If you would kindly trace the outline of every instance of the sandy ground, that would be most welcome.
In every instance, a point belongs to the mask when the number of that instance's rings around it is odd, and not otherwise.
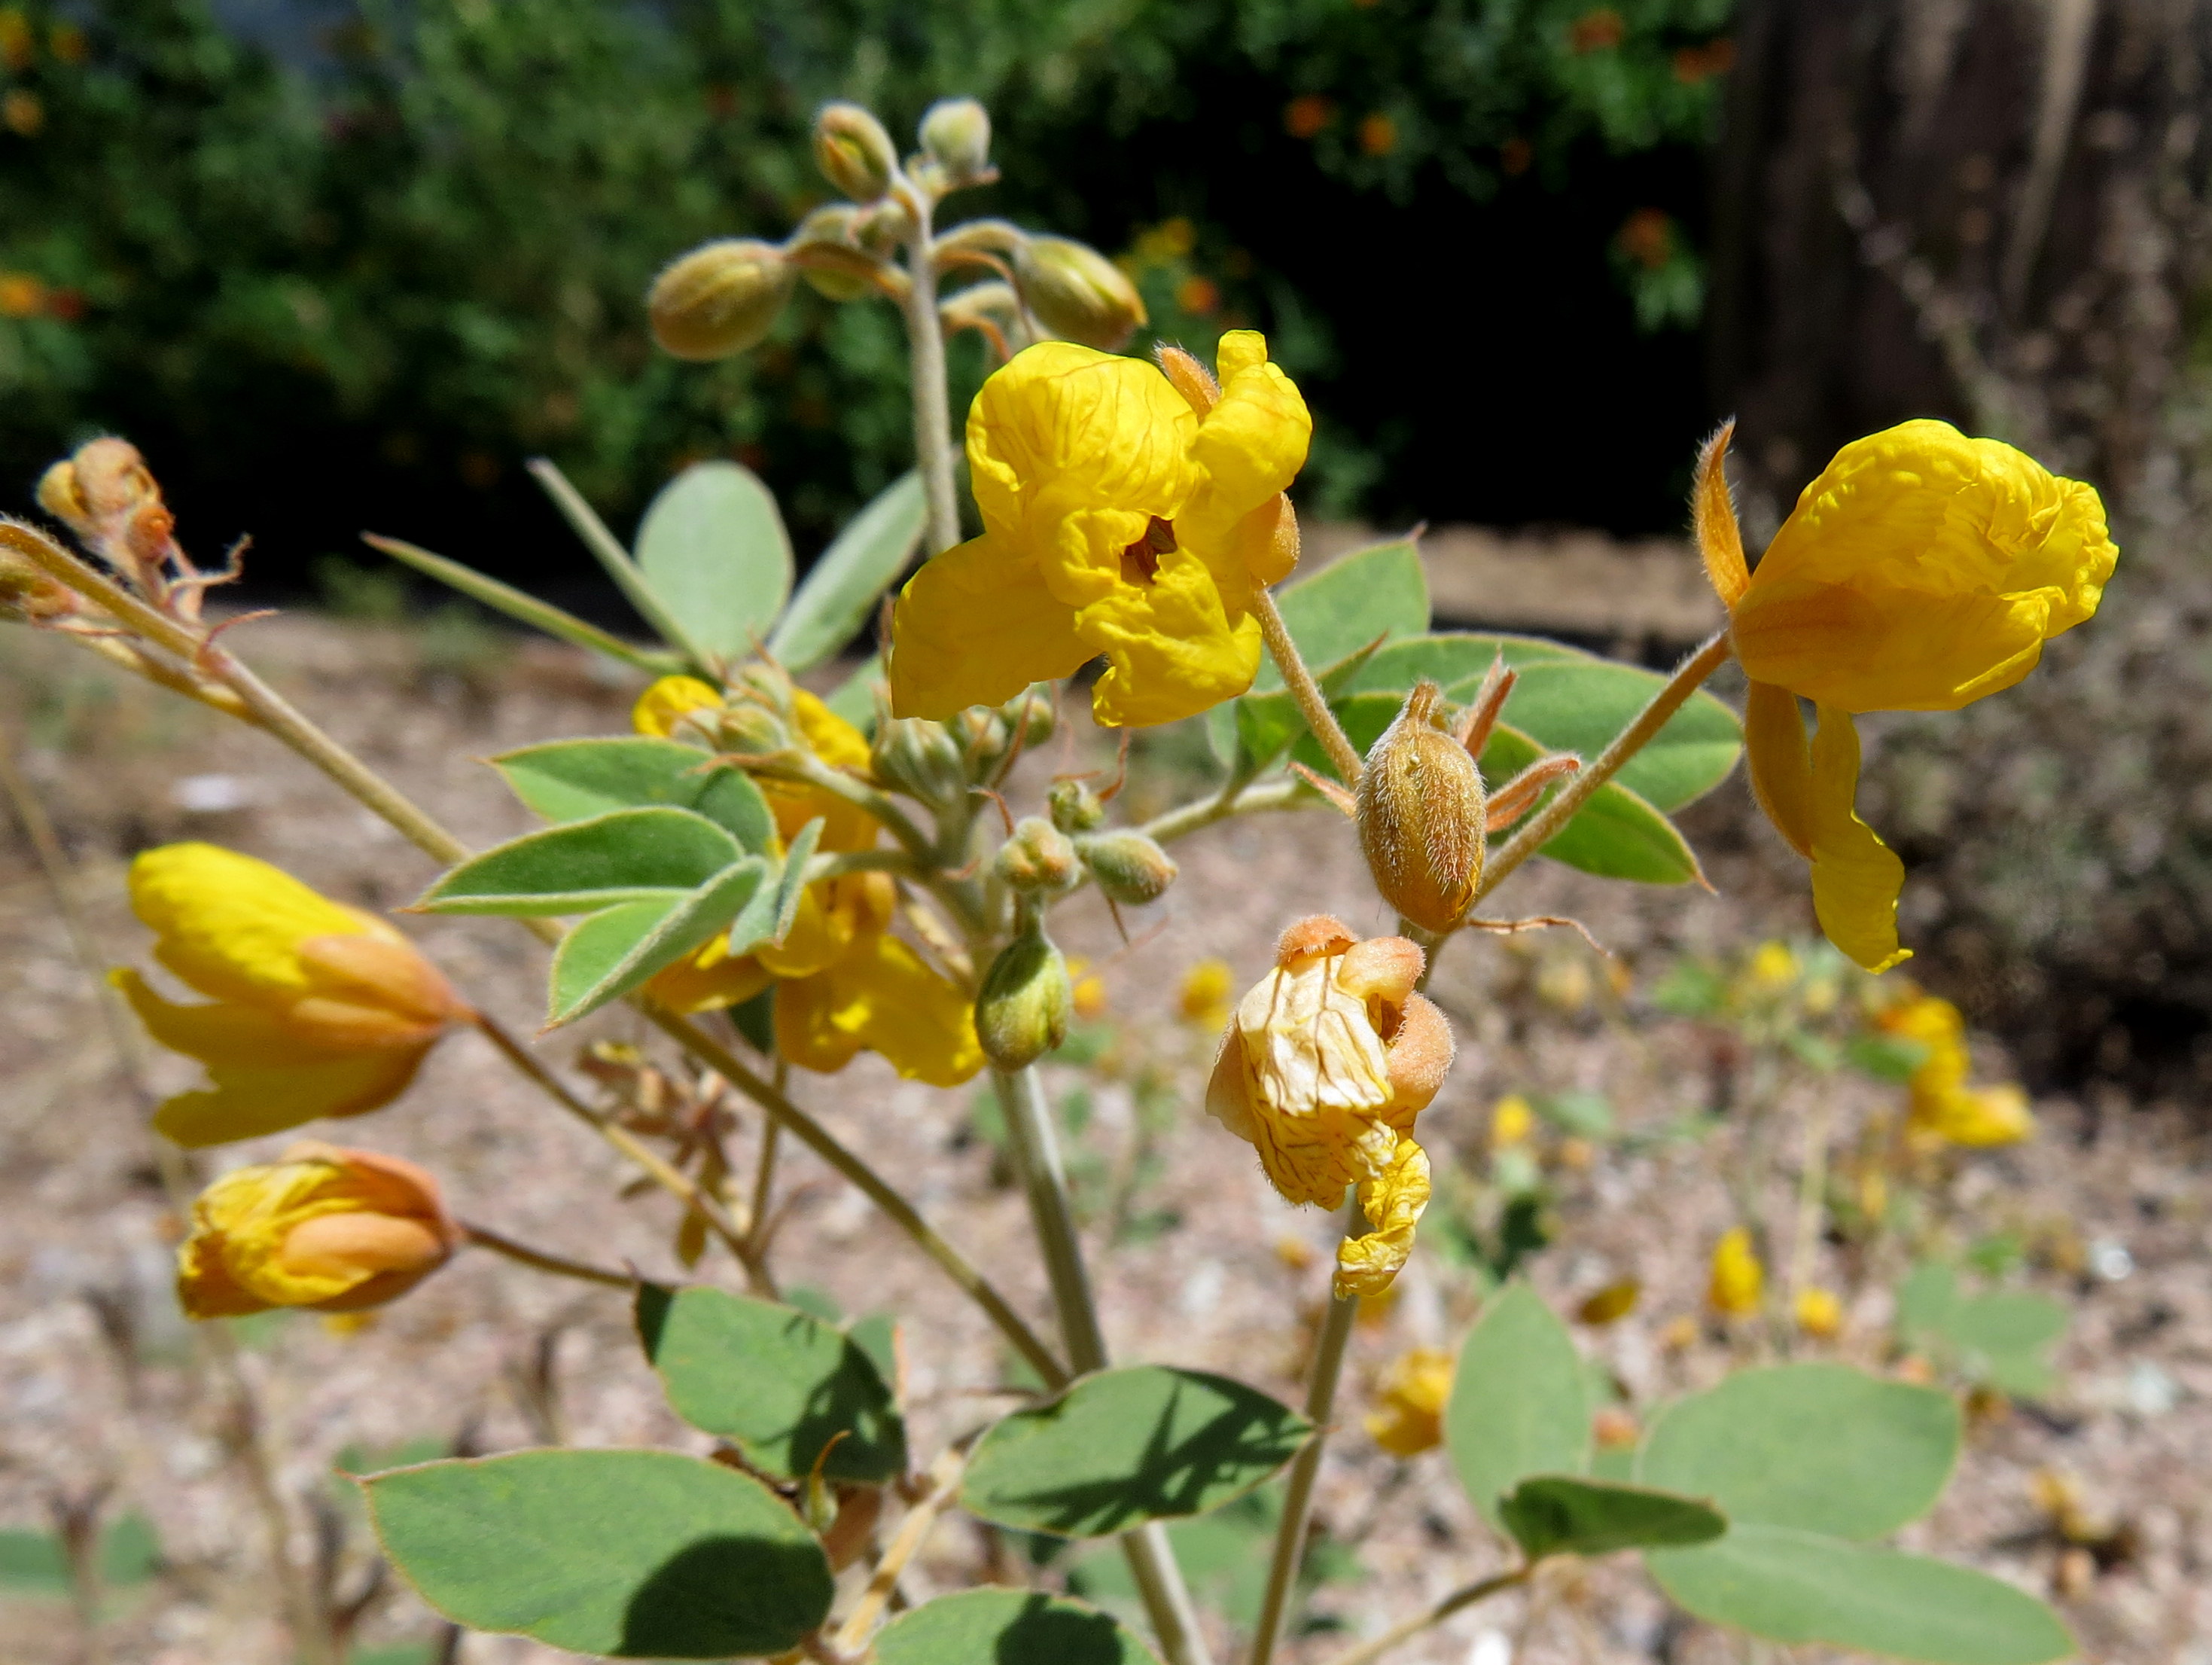
[[[105,1513],[149,1517],[161,1546],[160,1576],[113,1596],[108,1656],[151,1665],[276,1665],[285,1658],[263,1525],[234,1455],[236,1429],[167,1291],[172,1216],[128,1078],[21,841],[0,847],[0,1527],[43,1528],[52,1499],[111,1486]],[[2125,1665],[2212,1665],[2212,1267],[2199,1107],[2048,1100],[2035,1144],[1959,1163],[1940,1185],[1934,1213],[1959,1243],[2002,1230],[2052,1247],[2022,1278],[2078,1303],[2051,1399],[1978,1418],[1957,1483],[1933,1519],[1908,1536],[2057,1598],[2091,1659]],[[1090,1095],[1073,1161],[1103,1185],[1139,1173],[1123,1230],[1096,1206],[1088,1233],[1115,1356],[1214,1367],[1292,1398],[1330,1243],[1326,1221],[1276,1200],[1250,1156],[1194,1108],[1211,1042],[1174,1017],[1175,984],[1198,957],[1218,953],[1249,982],[1288,917],[1327,908],[1372,932],[1389,929],[1339,821],[1316,813],[1231,823],[1186,844],[1182,879],[1124,951],[1094,902],[1073,904],[1063,935],[1102,967],[1115,1040],[1095,1077],[1055,1071],[1054,1090]],[[532,1274],[476,1251],[352,1334],[295,1315],[249,1327],[244,1356],[297,1519],[318,1512],[349,1592],[368,1571],[365,1530],[331,1465],[423,1439],[489,1451],[544,1441],[705,1448],[664,1406],[614,1292]],[[1500,896],[1528,912],[1574,911],[1621,957],[1626,1000],[1605,994],[1604,967],[1568,933],[1454,948],[1436,988],[1462,1039],[1461,1063],[1421,1127],[1440,1167],[1486,1173],[1488,1108],[1502,1092],[1602,1091],[1630,1131],[1656,1129],[1706,1102],[1715,1039],[1650,1006],[1648,989],[1674,958],[1809,928],[1793,877],[1730,783],[1687,817],[1718,891],[1636,892],[1541,866]],[[76,861],[83,911],[106,957],[143,958],[120,882],[131,851],[178,836],[208,837],[273,859],[334,895],[371,907],[404,903],[434,875],[430,862],[270,742],[155,691],[118,685],[55,644],[10,633],[0,699]],[[248,626],[240,646],[305,706],[476,843],[527,824],[479,757],[527,740],[619,729],[628,688],[562,651],[457,640],[429,663],[399,636],[296,618]],[[619,1160],[541,1101],[473,1036],[444,1042],[405,1100],[337,1134],[431,1165],[462,1214],[553,1250],[673,1276],[672,1206],[657,1193],[617,1200]],[[1742,1336],[1668,1346],[1669,1324],[1700,1310],[1706,1249],[1729,1212],[1715,1163],[1734,1133],[1709,1141],[1605,1146],[1580,1165],[1547,1139],[1558,1240],[1534,1261],[1534,1282],[1561,1311],[1623,1275],[1646,1291],[1627,1319],[1578,1334],[1637,1410],[1717,1376]],[[1326,1583],[1312,1606],[1335,1630],[1301,1640],[1295,1657],[1316,1662],[1503,1561],[1436,1451],[1401,1472],[1358,1426],[1375,1372],[1407,1346],[1455,1344],[1475,1310],[1475,1285],[1425,1237],[1397,1302],[1359,1332],[1319,1510],[1358,1571]],[[791,1158],[777,1270],[854,1312],[903,1315],[915,1449],[925,1455],[983,1419],[1006,1364],[995,1338],[929,1265],[818,1164]],[[1042,1323],[1044,1298],[1020,1202],[969,1126],[970,1092],[922,1089],[865,1060],[838,1078],[800,1078],[801,1099],[889,1174]],[[1392,1656],[1407,1664],[1782,1658],[1674,1617],[1623,1557],[1468,1613]],[[500,921],[420,921],[409,927],[473,999],[527,1030],[540,1008],[542,951]],[[0,1659],[38,1665],[88,1657],[65,1604],[21,1591],[0,1602]],[[2041,1468],[2072,1477],[2092,1512],[2125,1529],[2102,1557],[2063,1556],[2029,1488]],[[970,1522],[951,1521],[929,1543],[916,1589],[952,1589],[1013,1567]],[[437,1635],[427,1611],[398,1590],[369,1604],[360,1656]],[[1835,1351],[1887,1366],[1887,1297],[1873,1279]],[[457,1656],[477,1665],[567,1657],[512,1638],[469,1638]],[[1838,1084],[1826,1104],[1840,1139],[1892,1090]],[[1173,744],[1154,748],[1133,794],[1160,802],[1176,780]],[[564,1065],[581,1040],[631,1036],[631,1019],[607,1015],[545,1049]],[[213,1167],[266,1157],[283,1139],[213,1152]],[[155,1090],[185,1085],[191,1065],[156,1057]],[[743,1116],[733,1149],[748,1164],[759,1124]],[[710,1255],[700,1275],[735,1285],[734,1267]],[[1802,1094],[1779,1106],[1785,1127],[1808,1112]]]

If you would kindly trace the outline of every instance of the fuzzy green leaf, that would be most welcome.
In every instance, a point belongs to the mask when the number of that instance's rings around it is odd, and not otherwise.
[[[548,1027],[566,1024],[640,987],[660,970],[726,929],[737,953],[769,937],[775,924],[780,891],[769,880],[771,865],[760,856],[744,856],[693,891],[635,901],[595,914],[572,928],[556,950],[550,975]]]
[[[861,509],[816,562],[769,639],[769,652],[794,674],[809,669],[838,653],[867,626],[884,591],[896,580],[921,542],[927,513],[920,474],[909,471]]]
[[[415,906],[419,912],[545,917],[586,913],[624,903],[665,900],[671,892],[692,890],[726,868],[744,854],[732,833],[700,814],[671,806],[611,811],[524,836],[474,856],[445,874]]]
[[[741,769],[718,763],[697,748],[653,736],[592,738],[544,743],[500,754],[489,759],[520,800],[550,822],[572,822],[617,809],[665,805],[691,810],[721,825],[749,852],[765,854],[775,836],[773,816],[758,788]]]
[[[1566,1327],[1526,1284],[1516,1281],[1490,1297],[1462,1349],[1443,1419],[1446,1443],[1468,1496],[1487,1522],[1502,1527],[1501,1499],[1525,1480],[1539,1474],[1582,1474],[1589,1467],[1590,1409],[1583,1364]]]
[[[1562,1475],[1544,1475],[1526,1480],[1499,1502],[1501,1522],[1531,1560],[1558,1553],[1596,1557],[1625,1549],[1686,1546],[1717,1540],[1728,1528],[1727,1519],[1705,1501],[1638,1486]]]
[[[690,465],[654,497],[641,524],[636,540],[636,564],[649,588],[699,648],[732,663],[750,657],[768,637],[791,591],[793,563],[790,544],[773,495],[757,477],[737,463],[717,459]]]
[[[1157,1665],[1156,1657],[1134,1634],[1103,1613],[1067,1598],[1013,1589],[977,1589],[939,1597],[896,1618],[876,1639],[873,1654],[876,1665]]]

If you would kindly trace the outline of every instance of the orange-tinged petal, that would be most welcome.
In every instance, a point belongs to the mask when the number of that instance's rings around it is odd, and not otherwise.
[[[1897,942],[1896,909],[1904,877],[1902,862],[1857,816],[1854,805],[1860,758],[1859,739],[1850,713],[1823,705],[1812,748],[1813,891],[1816,916],[1829,941],[1865,969],[1880,973],[1911,957]]]
[[[1726,456],[1735,423],[1730,418],[1709,438],[1699,453],[1692,495],[1693,532],[1712,588],[1724,606],[1733,610],[1748,586],[1750,577],[1725,468]]]
[[[1744,739],[1748,774],[1755,798],[1776,829],[1802,854],[1809,859],[1813,854],[1812,765],[1810,750],[1796,695],[1772,684],[1753,681],[1748,687],[1744,722]]]
[[[264,1135],[325,1116],[340,1117],[362,1114],[381,1108],[406,1091],[428,1050],[428,1047],[354,1052],[319,1062],[270,1066],[211,1063],[207,1069],[213,1088],[177,1095],[161,1103],[152,1120],[155,1130],[181,1146],[201,1147]]]
[[[932,558],[908,580],[896,605],[887,671],[895,716],[948,719],[970,705],[1001,703],[1034,683],[1068,677],[1099,651],[1076,635],[1074,611],[1048,592],[1033,562],[1005,540],[988,534]]]

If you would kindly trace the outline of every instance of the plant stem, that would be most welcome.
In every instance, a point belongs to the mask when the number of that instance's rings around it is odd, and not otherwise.
[[[1310,1372],[1304,1413],[1316,1425],[1316,1433],[1291,1462],[1267,1583],[1249,1658],[1251,1665],[1269,1665],[1287,1614],[1304,1551],[1312,1496],[1334,1412],[1336,1394],[1358,1303],[1357,1297],[1332,1298],[1326,1313]],[[1358,1236],[1369,1226],[1357,1198],[1347,1202],[1344,1223],[1346,1236]]]
[[[471,1221],[459,1222],[462,1234],[467,1241],[540,1271],[600,1285],[627,1290],[635,1288],[639,1280],[629,1273],[614,1272],[531,1247],[513,1238]]]
[[[1502,1591],[1525,1583],[1534,1568],[1529,1565],[1474,1583],[1443,1598],[1427,1611],[1402,1622],[1331,1662],[1329,1665],[1368,1665],[1404,1641],[1436,1625],[1460,1611]]]
[[[322,1597],[308,1571],[294,1559],[291,1551],[292,1519],[284,1502],[275,1465],[265,1443],[262,1409],[242,1367],[234,1335],[219,1321],[198,1327],[198,1334],[228,1396],[234,1453],[243,1466],[267,1538],[271,1565],[284,1598],[296,1654],[301,1665],[337,1665],[337,1650]]]
[[[993,1072],[1007,1130],[1010,1155],[1024,1187],[1070,1362],[1078,1375],[1106,1368],[1109,1359],[1085,1269],[1066,1178],[1038,1072],[1032,1066],[1016,1072]],[[1208,1657],[1191,1599],[1163,1528],[1155,1523],[1121,1535],[1122,1547],[1169,1665],[1207,1665]]]
[[[889,1602],[905,1567],[921,1547],[940,1514],[955,1498],[966,1461],[966,1448],[957,1445],[946,1450],[931,1468],[929,1487],[904,1516],[858,1601],[836,1635],[836,1646],[846,1651],[859,1650],[866,1640],[877,1619]]]
[[[932,204],[927,194],[902,179],[899,194],[915,223],[907,244],[910,281],[903,298],[910,351],[915,447],[927,509],[927,553],[933,556],[961,541],[948,409],[949,398],[945,345],[938,306],[938,288],[932,227]]]
[[[1254,606],[1266,644],[1307,725],[1346,787],[1356,786],[1361,769],[1361,758],[1329,708],[1327,699],[1304,661],[1271,595],[1265,588],[1255,588]]]
[[[1320,806],[1323,800],[1302,781],[1295,779],[1244,787],[1234,793],[1225,793],[1169,811],[1139,827],[1136,830],[1160,843],[1167,843],[1236,815]]]
[[[768,1246],[773,1188],[781,1133],[781,1122],[764,1112],[747,1221],[749,1236],[755,1253],[765,1263]],[[788,1078],[788,1063],[780,1056],[775,1061],[772,1085],[779,1095],[786,1092]]]
[[[1729,657],[1733,644],[1726,630],[1716,634],[1684,662],[1626,729],[1614,738],[1598,758],[1572,775],[1561,791],[1525,823],[1486,863],[1474,900],[1477,902],[1548,842],[1583,805],[1650,740],[1698,688]]]
[[[643,620],[699,671],[712,671],[715,661],[689,638],[681,622],[655,593],[628,551],[560,470],[549,459],[532,459],[526,466]]]

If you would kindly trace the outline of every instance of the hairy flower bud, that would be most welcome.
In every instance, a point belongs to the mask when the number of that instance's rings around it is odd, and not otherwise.
[[[871,204],[885,196],[897,167],[896,153],[887,131],[875,116],[859,105],[835,101],[824,106],[817,115],[813,134],[814,152],[817,165],[830,182],[856,204]]]
[[[796,270],[782,249],[756,239],[728,239],[708,243],[679,258],[659,274],[647,297],[650,324],[657,342],[672,355],[689,361],[705,362],[728,356],[756,346],[768,334],[792,291]]]
[[[1000,708],[1000,714],[1007,726],[1010,733],[1025,750],[1036,748],[1050,739],[1056,728],[1054,705],[1048,686],[1035,685],[1005,702]]]
[[[1064,958],[1035,921],[1000,953],[987,974],[975,1008],[976,1030],[983,1051],[994,1066],[1003,1070],[1018,1070],[1058,1048],[1066,1039],[1073,1010],[1073,989]]]
[[[804,283],[826,298],[841,302],[857,301],[880,290],[884,270],[880,258],[860,245],[858,238],[864,216],[852,205],[840,204],[819,208],[805,217],[784,246]]]
[[[1019,892],[1055,894],[1072,885],[1079,872],[1077,846],[1050,823],[1037,817],[1026,817],[1016,825],[1013,835],[1002,845],[994,861],[1000,879]]]
[[[969,787],[958,746],[943,725],[925,719],[893,719],[879,723],[871,751],[871,769],[879,781],[932,807],[946,808],[964,800]]]
[[[958,714],[951,724],[958,737],[966,766],[980,774],[1006,752],[1011,738],[1008,726],[997,712],[973,707]]]
[[[1075,848],[1103,892],[1115,902],[1135,904],[1149,903],[1163,895],[1178,875],[1178,866],[1155,841],[1133,830],[1085,836],[1075,842]]]
[[[1437,726],[1438,686],[1425,679],[1415,685],[1401,712],[1367,754],[1357,787],[1358,823],[1364,853],[1380,894],[1403,918],[1438,934],[1455,928],[1471,904],[1484,865],[1486,796],[1479,769],[1465,746]]]
[[[1023,301],[1051,334],[1108,352],[1116,351],[1148,317],[1141,299],[1128,276],[1096,250],[1073,240],[1048,236],[1028,237],[1014,253],[1015,280]]]
[[[1106,815],[1106,807],[1095,791],[1083,780],[1065,779],[1054,781],[1048,792],[1048,808],[1054,824],[1064,832],[1073,834],[1092,831],[1103,824]]]
[[[980,182],[989,172],[989,153],[992,132],[990,117],[982,105],[970,98],[939,100],[928,109],[920,124],[919,137],[927,155],[944,168],[950,184]]]

